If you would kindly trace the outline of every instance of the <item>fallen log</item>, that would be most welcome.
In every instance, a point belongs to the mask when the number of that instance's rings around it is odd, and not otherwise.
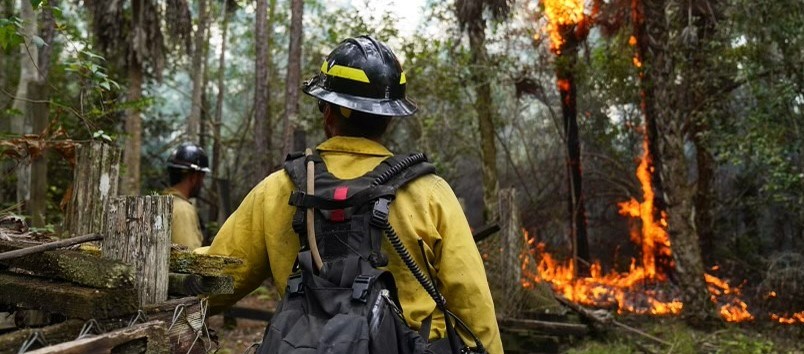
[[[225,275],[221,276],[205,276],[194,274],[170,273],[169,275],[168,294],[190,296],[203,294],[207,295],[230,294],[234,292],[234,286],[232,276]]]
[[[641,336],[667,346],[672,346],[672,344],[662,339],[652,335],[633,327],[629,326],[614,319],[612,315],[606,311],[602,311],[602,312],[590,310],[582,306],[572,302],[560,295],[556,294],[555,296],[558,301],[575,311],[585,318],[591,321],[597,325],[603,328],[608,325],[613,325],[630,332]]]
[[[0,303],[8,305],[40,310],[47,312],[61,314],[67,317],[86,320],[93,319],[102,319],[125,316],[136,313],[139,305],[136,292],[132,288],[112,289],[97,289],[78,286],[66,282],[50,281],[28,276],[23,276],[0,272]]]
[[[30,328],[22,329],[12,332],[0,335],[0,354],[17,354],[22,345],[34,334],[38,332],[50,343],[57,343],[71,340],[76,338],[82,329],[83,322],[79,320],[69,320],[64,322],[57,324],[41,328]]]
[[[103,236],[99,234],[90,234],[72,238],[28,247],[11,251],[0,253],[0,261],[16,258],[28,255],[70,246],[93,241],[103,240]]]
[[[533,330],[552,335],[569,335],[580,336],[588,334],[590,331],[587,325],[580,324],[555,322],[535,320],[506,318],[498,318],[497,320],[498,324],[501,328],[506,327],[513,329],[522,329]]]
[[[52,250],[17,258],[0,261],[0,264],[33,272],[40,275],[68,281],[81,285],[97,288],[115,288],[132,287],[134,280],[133,268],[121,262],[97,257],[73,250]],[[11,251],[25,248],[22,243],[10,241],[0,241],[0,251]]]
[[[40,349],[28,352],[28,354],[53,354],[57,353],[64,354],[103,353],[131,353],[166,354],[170,352],[167,334],[167,325],[161,321],[153,321],[135,325],[103,334],[45,347]]]

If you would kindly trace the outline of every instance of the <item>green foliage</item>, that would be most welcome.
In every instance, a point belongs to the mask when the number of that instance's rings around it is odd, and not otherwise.
[[[632,347],[620,340],[616,340],[612,342],[603,343],[591,341],[583,343],[582,345],[572,348],[566,352],[568,354],[630,354],[638,352]]]
[[[731,353],[762,354],[779,352],[774,349],[774,342],[757,335],[748,335],[737,332],[729,335],[721,340],[716,353],[721,354]]]
[[[22,22],[20,18],[16,17],[11,17],[9,18],[0,18],[0,46],[4,51],[17,46],[24,42],[24,37],[19,33],[22,28]]]

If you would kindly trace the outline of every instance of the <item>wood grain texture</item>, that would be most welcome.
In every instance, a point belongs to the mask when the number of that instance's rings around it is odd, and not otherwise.
[[[72,194],[65,219],[65,228],[72,235],[80,235],[92,233],[100,233],[104,232],[105,212],[109,199],[118,195],[119,166],[120,162],[120,149],[100,141],[93,141],[82,145],[78,148],[76,167],[74,171]]]
[[[159,303],[167,300],[172,210],[173,196],[145,196],[143,197],[126,197],[112,198],[109,202],[106,224],[105,238],[102,245],[102,257],[110,259],[119,260],[134,267],[136,279],[135,283],[139,293],[140,305]]]

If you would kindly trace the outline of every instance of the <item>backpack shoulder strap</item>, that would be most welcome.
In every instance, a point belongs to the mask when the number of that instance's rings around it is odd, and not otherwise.
[[[320,168],[326,169],[326,167],[323,163],[323,159],[315,151],[312,155],[307,156],[302,152],[295,152],[287,155],[284,164],[284,168],[293,182],[297,189],[304,189],[306,185],[306,163],[309,161],[313,161],[316,166],[316,174]]]

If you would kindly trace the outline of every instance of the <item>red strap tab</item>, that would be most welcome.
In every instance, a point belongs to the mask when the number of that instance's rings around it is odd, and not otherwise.
[[[340,186],[335,188],[333,195],[333,199],[337,201],[342,201],[347,199],[348,191],[348,186]],[[345,221],[345,211],[342,209],[332,210],[331,217],[331,221],[336,222],[341,222]]]

